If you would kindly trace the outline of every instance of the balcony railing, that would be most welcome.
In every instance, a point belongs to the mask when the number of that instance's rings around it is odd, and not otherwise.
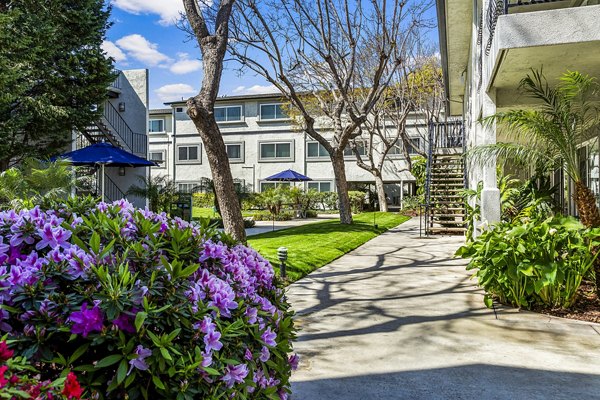
[[[120,91],[121,87],[121,76],[122,74],[120,70],[116,69],[114,71],[117,75],[115,79],[109,86],[109,88],[119,89]]]

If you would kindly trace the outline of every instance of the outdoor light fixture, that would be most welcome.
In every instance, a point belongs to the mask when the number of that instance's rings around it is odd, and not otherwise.
[[[121,166],[122,167],[119,167],[118,171],[118,175],[121,176],[125,176],[125,167]]]
[[[118,104],[118,108],[120,112],[124,112],[126,109],[125,102],[121,102]]]
[[[285,247],[279,247],[277,250],[277,255],[280,262],[280,274],[282,278],[286,278],[286,265],[285,263],[288,257],[288,249]]]

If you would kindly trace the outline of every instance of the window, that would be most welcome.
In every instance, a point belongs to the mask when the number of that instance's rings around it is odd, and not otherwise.
[[[292,142],[277,142],[275,143],[260,143],[260,160],[267,161],[292,160]]]
[[[227,106],[225,107],[215,107],[214,110],[215,120],[218,122],[233,122],[242,120],[242,106]]]
[[[277,187],[285,186],[289,186],[292,184],[289,182],[270,182],[264,181],[266,182],[260,182],[260,191],[263,192],[269,189],[273,189]]]
[[[226,147],[227,155],[231,163],[232,162],[243,162],[244,160],[243,149],[243,144],[241,143],[226,143],[225,145]]]
[[[149,152],[149,157],[150,161],[154,161],[159,165],[155,168],[164,168],[166,167],[165,162],[165,151],[153,151]]]
[[[308,142],[307,145],[307,158],[320,158],[329,157],[329,155],[327,151],[324,146],[317,142]]]
[[[261,104],[260,107],[260,120],[270,120],[287,119],[288,116],[283,109],[282,104]]]
[[[411,139],[410,140],[410,145],[408,150],[409,154],[418,154],[418,152],[417,151],[421,149],[421,143],[420,138],[413,138]]]
[[[182,107],[176,107],[176,113],[180,113],[184,112],[184,108]]]
[[[400,139],[398,139],[392,146],[389,150],[388,153],[388,155],[403,155],[402,144],[402,140]]]
[[[178,191],[184,193],[193,193],[198,191],[200,187],[198,183],[190,182],[188,183],[178,183]]]
[[[165,131],[165,120],[163,119],[150,119],[149,124],[149,132],[154,133],[166,132]]]
[[[193,145],[191,146],[178,146],[178,157],[177,161],[184,163],[200,163],[200,145]]]
[[[308,182],[308,188],[309,190],[313,189],[318,191],[319,192],[331,192],[332,184],[328,181],[324,182],[312,181],[313,182]]]
[[[362,156],[366,156],[367,152],[365,143],[357,141],[356,144],[357,149],[358,153]],[[354,156],[354,152],[350,146],[348,144],[344,150],[344,156],[347,157]]]

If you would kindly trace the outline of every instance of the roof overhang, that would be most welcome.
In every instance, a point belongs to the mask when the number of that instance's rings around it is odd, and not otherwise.
[[[436,0],[441,61],[444,75],[444,81],[447,97],[447,113],[452,116],[461,115],[463,110],[462,105],[465,87],[466,73],[468,65],[473,27],[473,1],[461,0]]]

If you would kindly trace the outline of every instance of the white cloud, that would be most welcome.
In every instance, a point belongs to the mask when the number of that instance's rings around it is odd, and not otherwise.
[[[189,54],[185,53],[178,53],[177,55],[179,59],[171,65],[170,70],[173,73],[179,75],[187,74],[193,72],[198,71],[202,69],[202,62],[197,59],[189,59]]]
[[[149,42],[146,38],[139,34],[130,34],[132,35],[125,36],[115,42],[121,49],[126,51],[127,55],[149,66],[159,66],[163,63],[169,63],[173,60],[166,55],[157,50],[158,46],[157,44]]]
[[[108,41],[104,40],[101,47],[108,56],[113,58],[116,62],[121,62],[126,60],[127,58],[124,52],[112,42]]]
[[[112,4],[116,7],[133,14],[156,14],[160,16],[159,23],[163,25],[171,25],[175,23],[180,16],[180,12],[184,12],[183,3],[181,0],[113,0]]]
[[[279,90],[273,85],[255,85],[250,87],[243,86],[239,86],[233,90],[234,94],[242,95],[249,94],[263,94],[276,92]]]
[[[180,100],[183,98],[188,97],[196,93],[196,90],[191,86],[187,84],[179,83],[177,84],[171,84],[165,85],[159,88],[154,91],[159,99],[164,102],[175,101]]]

